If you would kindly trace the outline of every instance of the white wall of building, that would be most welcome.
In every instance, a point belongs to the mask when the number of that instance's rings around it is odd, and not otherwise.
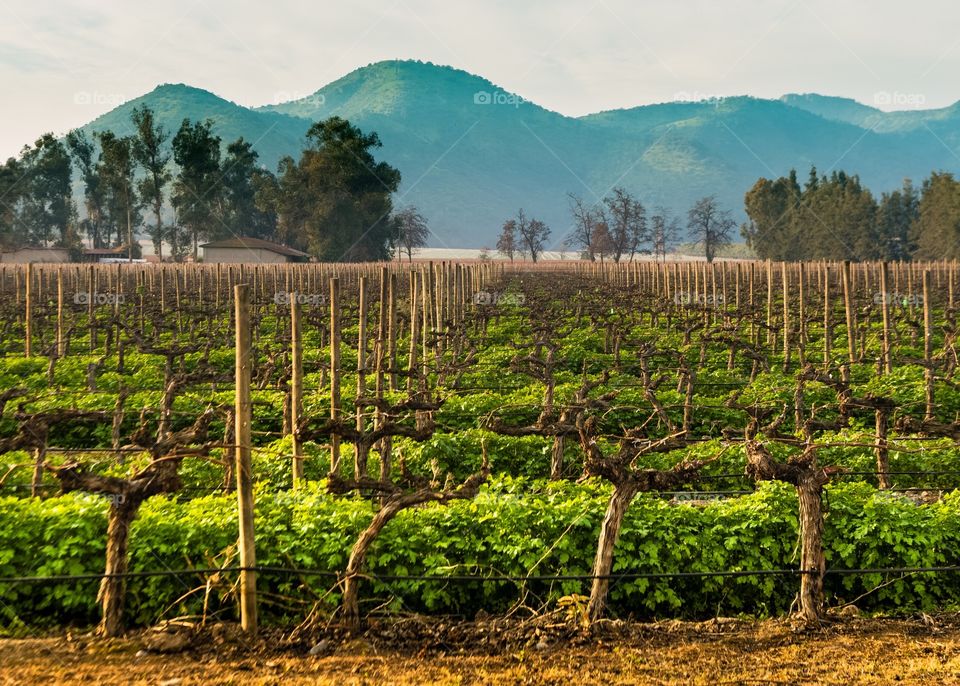
[[[288,261],[287,257],[265,249],[259,248],[203,248],[203,262],[208,264],[219,263],[284,263]]]

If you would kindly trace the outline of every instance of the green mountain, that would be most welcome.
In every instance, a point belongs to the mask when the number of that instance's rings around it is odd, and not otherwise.
[[[857,126],[869,128],[873,122],[882,117],[883,112],[879,109],[862,104],[849,98],[827,96],[812,93],[810,94],[788,94],[781,97],[780,101],[787,105],[808,111],[829,120],[849,123]]]
[[[144,95],[121,105],[82,127],[88,133],[110,129],[119,135],[129,135],[134,133],[131,117],[132,109],[146,104],[154,110],[158,123],[166,128],[172,138],[185,118],[196,120],[209,118],[215,122],[214,131],[222,139],[224,147],[241,136],[254,143],[261,162],[271,169],[275,168],[280,158],[302,148],[307,127],[302,119],[272,112],[258,112],[223,99],[207,91],[182,84],[165,84]]]
[[[919,107],[888,112],[861,104],[851,99],[809,94],[803,95],[785,95],[780,99],[787,104],[816,114],[830,120],[850,123],[860,127],[881,133],[903,133],[927,131],[951,141],[955,144],[958,140],[958,123],[960,123],[960,102],[944,108],[926,110]],[[910,97],[887,93],[878,93],[878,100],[887,101],[906,99]]]
[[[699,196],[715,194],[741,217],[744,194],[760,176],[778,176],[795,167],[803,178],[812,164],[824,173],[841,168],[857,175],[876,193],[897,187],[906,176],[919,181],[937,169],[960,171],[960,105],[940,110],[885,113],[847,99],[813,95],[788,95],[778,100],[737,97],[698,102],[669,103],[603,112],[577,118],[564,116],[531,103],[485,79],[457,69],[414,61],[386,61],[360,68],[297,101],[251,109],[223,100],[208,92],[181,85],[164,86],[93,121],[87,128],[129,131],[129,110],[140,103],[151,105],[168,128],[175,130],[183,118],[211,118],[225,143],[241,136],[254,142],[263,162],[272,169],[283,154],[296,156],[311,121],[336,115],[379,134],[384,146],[377,155],[402,170],[403,178],[396,204],[416,204],[431,223],[434,247],[493,247],[502,222],[521,207],[549,224],[557,241],[571,228],[566,193],[573,192],[595,202],[617,184],[629,188],[649,207],[665,205],[682,215]]]

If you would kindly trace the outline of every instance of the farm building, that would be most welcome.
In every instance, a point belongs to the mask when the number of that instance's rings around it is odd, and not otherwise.
[[[239,237],[206,243],[200,246],[203,250],[203,262],[208,263],[274,263],[305,262],[310,258],[308,254],[286,246],[261,239]]]
[[[120,260],[127,261],[129,257],[126,246],[119,246],[112,248],[89,248],[83,250],[81,261],[86,262],[114,262]]]
[[[25,247],[7,252],[0,252],[0,263],[63,263],[72,262],[68,249],[64,248],[50,247]]]

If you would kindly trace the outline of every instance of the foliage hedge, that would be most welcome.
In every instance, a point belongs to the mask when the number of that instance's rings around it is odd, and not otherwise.
[[[609,490],[603,483],[572,484],[502,478],[485,487],[475,500],[405,511],[389,524],[369,554],[367,570],[375,575],[588,575]],[[617,550],[614,573],[657,573],[795,568],[798,564],[796,499],[790,486],[766,483],[753,495],[701,505],[674,503],[653,495],[639,495],[629,510]],[[935,504],[921,505],[862,483],[828,486],[825,543],[829,568],[918,567],[960,564],[960,493],[954,491]],[[49,500],[0,497],[0,577],[97,573],[103,569],[107,502],[91,495],[72,494]],[[345,567],[348,552],[359,531],[371,520],[373,509],[367,500],[329,497],[317,482],[298,492],[260,492],[257,504],[257,551],[259,564],[338,572]],[[235,565],[236,509],[234,497],[215,495],[182,502],[166,498],[151,499],[142,508],[131,534],[131,571],[175,570]],[[611,586],[611,610],[615,615],[699,617],[734,613],[776,614],[788,611],[799,577],[785,576],[663,578],[617,581]],[[564,595],[588,593],[589,582],[428,581],[400,579],[365,583],[364,604],[367,610],[387,602],[391,610],[429,611],[470,617],[478,611],[503,612],[519,600],[536,607]],[[130,579],[127,605],[130,624],[144,625],[169,616],[201,613],[206,599],[208,612],[234,613],[235,574],[190,574]],[[855,600],[860,609],[905,612],[960,606],[960,574],[915,574],[893,581],[878,574],[862,576],[827,575],[827,598],[833,604]],[[49,622],[87,624],[97,621],[97,580],[38,582],[0,582],[0,623],[8,632]],[[339,598],[332,577],[263,573],[259,583],[264,617],[281,623],[302,617],[316,599],[322,612],[332,611]]]

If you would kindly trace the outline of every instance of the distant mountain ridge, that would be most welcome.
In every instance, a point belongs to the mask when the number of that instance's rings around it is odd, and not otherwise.
[[[672,102],[570,117],[545,109],[483,78],[455,68],[414,61],[386,61],[359,68],[300,100],[254,108],[242,107],[206,91],[181,84],[164,85],[105,114],[84,127],[90,131],[110,128],[120,134],[131,131],[129,112],[142,103],[154,108],[159,121],[173,133],[184,118],[211,119],[225,144],[241,136],[254,143],[263,164],[272,170],[283,155],[298,156],[311,121],[337,115],[379,135],[384,145],[377,155],[402,171],[403,179],[396,203],[417,205],[431,224],[434,247],[493,247],[502,222],[520,208],[548,222],[557,241],[569,230],[568,191],[595,202],[617,184],[630,189],[650,208],[664,204],[681,216],[697,198],[714,193],[741,217],[744,194],[760,176],[779,176],[794,168],[804,177],[812,164],[825,173],[838,169],[857,174],[876,193],[898,187],[906,176],[918,182],[935,170],[960,171],[960,104],[941,109],[885,112],[849,99],[811,94],[788,94],[777,100],[735,97],[697,102]]]

